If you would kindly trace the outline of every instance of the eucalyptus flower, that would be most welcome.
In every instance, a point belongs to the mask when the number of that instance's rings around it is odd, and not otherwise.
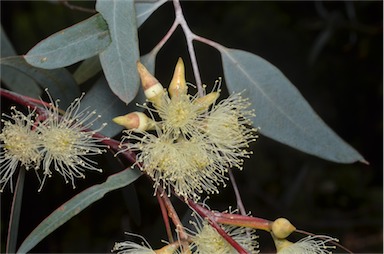
[[[310,236],[305,237],[294,243],[292,243],[287,240],[283,239],[279,239],[280,243],[277,243],[275,238],[275,242],[277,249],[277,253],[280,254],[331,254],[333,249],[335,249],[335,246],[326,245],[330,242],[336,242],[339,240],[328,236],[318,235]]]
[[[1,133],[0,134],[1,145],[0,160],[0,192],[2,192],[7,183],[11,180],[11,191],[13,191],[12,177],[20,164],[27,170],[32,167],[36,170],[38,168],[42,156],[39,151],[40,144],[37,132],[33,129],[34,123],[34,111],[30,112],[26,115],[12,107],[10,116],[3,113],[1,121],[4,125]]]
[[[152,248],[146,240],[141,236],[134,234],[129,234],[135,236],[136,236],[142,239],[142,243],[140,244],[131,241],[117,242],[115,244],[112,250],[112,252],[116,252],[118,254],[175,254],[180,253],[179,250],[179,243],[177,242],[170,244],[167,245],[157,250],[153,250]]]
[[[96,163],[87,157],[93,155],[98,155],[104,153],[106,146],[100,143],[103,139],[94,136],[96,132],[100,131],[107,124],[103,124],[100,128],[91,131],[90,129],[95,121],[100,117],[95,111],[81,110],[80,103],[81,97],[74,100],[61,116],[58,101],[53,101],[49,95],[51,101],[49,107],[45,106],[46,115],[44,120],[38,126],[39,135],[42,146],[43,162],[42,160],[43,172],[43,179],[39,191],[41,190],[47,177],[52,177],[52,169],[58,172],[63,176],[66,183],[71,182],[74,189],[75,187],[74,178],[85,178],[84,170],[93,170],[101,172],[103,171],[96,167]]]
[[[218,233],[216,229],[209,225],[208,221],[197,218],[195,221],[189,222],[194,226],[195,230],[191,230],[187,229],[191,237],[192,243],[190,246],[194,254],[208,254],[206,253],[215,254],[236,254],[238,253],[234,247],[230,244]],[[259,253],[258,249],[259,245],[257,241],[256,230],[248,228],[229,225],[221,225],[222,229],[234,240],[241,246],[249,253]]]
[[[153,179],[155,189],[161,186],[170,194],[171,190],[185,198],[191,198],[196,201],[202,193],[212,194],[219,192],[218,185],[225,185],[227,178],[225,174],[232,167],[242,168],[243,159],[248,157],[251,153],[248,149],[250,143],[256,140],[256,129],[249,127],[252,123],[249,117],[253,116],[253,111],[248,109],[251,104],[239,94],[234,94],[218,103],[216,101],[220,94],[220,85],[216,84],[212,92],[206,94],[204,86],[203,96],[188,94],[188,88],[185,78],[183,62],[180,58],[175,68],[174,75],[167,90],[154,78],[142,64],[138,62],[138,71],[140,75],[144,92],[151,105],[144,104],[142,107],[149,112],[149,117],[141,112],[135,112],[114,118],[113,121],[127,128],[121,144],[122,151],[129,150],[137,152],[136,164]]]
[[[224,184],[227,179],[224,175],[227,169],[222,163],[217,155],[209,149],[212,149],[200,136],[194,137],[188,140],[182,138],[176,142],[167,135],[162,134],[159,129],[158,136],[144,131],[137,131],[128,130],[123,138],[122,148],[138,152],[137,159],[135,165],[137,165],[153,179],[155,191],[159,185],[170,194],[172,188],[179,195],[197,200],[202,192],[212,193],[218,193],[217,187],[220,183]]]

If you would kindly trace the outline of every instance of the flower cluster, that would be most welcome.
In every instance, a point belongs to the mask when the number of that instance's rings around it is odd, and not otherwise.
[[[43,180],[38,176],[41,183],[39,190],[40,192],[47,177],[52,177],[52,168],[63,176],[66,183],[71,180],[73,188],[75,189],[74,178],[84,178],[84,169],[102,171],[96,167],[95,162],[84,156],[105,153],[105,146],[99,143],[103,138],[94,137],[94,134],[102,129],[106,125],[103,125],[98,129],[91,131],[89,129],[99,116],[95,116],[96,112],[91,112],[80,109],[80,101],[82,97],[75,99],[67,109],[65,113],[60,115],[58,101],[53,101],[47,92],[51,102],[47,105],[43,103],[44,108],[40,109],[43,114],[36,114],[36,109],[31,111],[26,115],[12,107],[12,111],[11,115],[2,114],[2,121],[4,126],[0,135],[1,145],[1,150],[0,159],[1,165],[0,170],[0,176],[1,192],[11,179],[16,170],[19,165],[23,166],[27,170],[32,167],[38,172],[41,165],[42,167]],[[11,190],[13,189],[11,180]]]
[[[210,226],[208,221],[201,218],[195,214],[191,214],[194,220],[189,222],[194,229],[186,228],[182,228],[183,231],[187,232],[185,237],[167,245],[157,250],[153,250],[145,239],[132,233],[131,235],[142,238],[142,244],[138,244],[132,241],[128,241],[115,243],[114,247],[112,251],[117,252],[117,254],[141,253],[146,254],[179,254],[183,253],[206,254],[235,254],[239,252],[219,234],[214,227]],[[256,230],[254,229],[229,225],[221,225],[220,227],[224,230],[226,234],[239,244],[247,253],[254,254],[259,253],[259,245],[256,239],[258,238],[255,234]],[[177,233],[181,235],[179,230]],[[229,213],[235,212],[234,210]]]
[[[221,253],[234,254],[238,253],[231,244],[226,241],[217,231],[216,229],[209,225],[208,221],[197,218],[195,219],[197,220],[189,222],[194,226],[195,232],[192,231],[191,237],[192,241],[190,248],[194,251],[192,252],[198,254],[213,253]],[[254,229],[229,225],[221,225],[222,229],[248,253],[252,254],[259,253],[258,249],[259,245],[257,241],[256,230]]]
[[[289,242],[276,253],[281,254],[332,254],[331,250],[335,249],[335,246],[331,245],[327,245],[327,243],[332,242],[336,242],[339,240],[338,239],[327,236],[317,235],[313,235],[315,236],[309,236],[305,237],[294,243]]]
[[[297,229],[285,218],[280,218],[272,222],[271,231],[272,237],[274,241],[278,254],[332,254],[331,249],[335,249],[335,245],[326,245],[331,242],[338,242],[338,239],[327,236],[319,235],[310,235],[297,241],[298,242],[293,243],[286,239],[292,232]]]
[[[196,200],[200,199],[200,194],[204,192],[209,194],[218,193],[218,186],[227,180],[225,173],[232,167],[242,168],[243,159],[248,157],[251,152],[247,150],[250,142],[256,139],[256,129],[251,127],[250,117],[254,116],[253,111],[248,109],[250,105],[249,101],[243,98],[240,93],[230,95],[228,98],[216,103],[220,93],[220,85],[215,86],[214,91],[207,94],[193,96],[188,94],[188,88],[185,78],[183,61],[179,59],[171,82],[167,91],[148,71],[142,64],[138,62],[138,68],[145,94],[152,107],[144,103],[143,108],[149,112],[150,117],[140,112],[135,112],[114,118],[115,122],[126,127],[125,135],[122,140],[123,151],[128,150],[137,152],[136,164],[153,179],[155,190],[160,186],[169,194],[173,188],[177,195]]]

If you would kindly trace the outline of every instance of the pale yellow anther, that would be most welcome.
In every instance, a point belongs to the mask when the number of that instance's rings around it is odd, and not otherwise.
[[[185,77],[185,70],[183,60],[179,58],[174,71],[173,77],[169,86],[168,90],[171,97],[177,97],[183,94],[187,94],[188,86],[187,88]]]
[[[218,98],[220,94],[219,92],[212,92],[202,97],[198,98],[194,101],[194,105],[195,104],[200,106],[200,110],[203,111],[207,110]]]
[[[134,129],[143,131],[153,129],[155,124],[154,121],[141,112],[134,112],[123,116],[119,116],[112,119],[115,123],[125,127],[127,129]]]
[[[296,229],[287,219],[283,218],[277,218],[272,224],[272,232],[275,237],[281,239],[283,239],[290,235],[290,234],[296,230]]]

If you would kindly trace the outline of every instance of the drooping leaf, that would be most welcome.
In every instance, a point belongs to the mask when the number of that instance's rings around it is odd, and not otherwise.
[[[137,34],[136,17],[134,3],[134,1],[104,0],[99,0],[96,5],[96,9],[102,14],[108,25],[112,42],[104,51],[100,53],[100,61],[107,80],[112,91],[123,101],[128,104],[137,94],[139,86],[139,77],[136,68],[136,63],[139,58],[139,51]]]
[[[137,26],[140,27],[148,18],[153,12],[166,2],[168,1],[166,0],[157,0],[159,1],[150,2],[144,3],[146,2],[137,2],[135,5],[137,17]]]
[[[20,71],[6,66],[2,66],[0,75],[2,82],[11,90],[17,93],[31,97],[37,98],[41,95],[41,90],[39,86],[29,77]],[[17,54],[8,38],[3,29],[0,25],[1,32],[0,36],[2,41],[0,42],[1,48],[0,52],[2,57],[16,56]]]
[[[116,95],[112,93],[105,78],[101,77],[86,94],[81,103],[81,108],[84,109],[88,107],[91,110],[95,110],[101,117],[93,124],[97,128],[104,123],[108,124],[99,132],[105,136],[112,137],[121,132],[123,128],[122,126],[115,124],[112,120],[114,117],[127,114],[132,111],[137,111],[139,108],[136,107],[136,103],[143,103],[145,100],[144,92],[140,91],[133,101],[127,105],[120,100]]]
[[[25,170],[20,170],[18,176],[17,182],[16,183],[14,197],[13,195],[12,207],[9,221],[7,243],[7,247],[6,252],[9,253],[14,253],[16,250],[16,246],[17,244],[19,227],[22,202],[24,186],[25,176]]]
[[[24,57],[28,63],[34,66],[42,68],[51,69],[65,67],[98,54],[110,44],[111,40],[109,36],[108,26],[103,18],[100,14],[97,14],[83,21],[56,33],[41,41],[28,52]]]
[[[354,149],[344,141],[327,126],[314,111],[308,103],[290,81],[274,66],[262,58],[251,53],[236,49],[220,48],[222,58],[225,78],[229,91],[234,92],[238,92],[246,90],[246,94],[250,99],[252,106],[256,111],[256,116],[253,120],[255,126],[261,127],[260,132],[264,135],[302,151],[331,161],[342,163],[351,163],[357,161],[364,161],[364,158]]]
[[[74,78],[79,85],[83,83],[94,76],[95,75],[100,71],[102,70],[99,57],[98,56],[94,56],[85,60],[84,60],[76,70],[73,75]]]
[[[141,175],[140,170],[129,168],[120,172],[110,176],[108,178],[104,183],[93,186],[83,191],[62,205],[53,212],[37,226],[23,242],[17,252],[18,253],[27,253],[47,236],[66,222],[93,203],[102,198],[106,193],[127,186],[133,182]]]
[[[72,76],[66,69],[62,68],[52,70],[48,70],[35,67],[28,64],[22,56],[13,56],[13,57],[0,58],[0,64],[3,66],[7,66],[22,72],[27,75],[31,78],[43,88],[48,88],[50,93],[53,98],[60,98],[60,107],[67,108],[70,104],[74,98],[80,96],[80,91],[78,86],[74,80]]]

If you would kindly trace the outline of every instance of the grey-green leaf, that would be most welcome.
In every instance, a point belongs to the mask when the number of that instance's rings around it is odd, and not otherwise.
[[[79,85],[82,84],[94,76],[100,71],[102,70],[101,64],[100,61],[99,56],[94,56],[85,60],[84,60],[76,70],[73,75],[74,78]]]
[[[118,116],[127,114],[133,111],[137,111],[139,108],[136,107],[136,103],[143,103],[145,100],[144,92],[140,91],[133,101],[127,105],[114,95],[108,86],[108,84],[104,77],[101,77],[86,94],[81,103],[81,109],[89,108],[91,110],[95,110],[101,117],[94,122],[94,126],[97,128],[104,123],[108,124],[99,132],[105,136],[112,137],[121,132],[123,127],[112,122],[113,118]]]
[[[93,186],[83,191],[62,205],[53,212],[37,226],[23,242],[17,252],[18,253],[27,253],[47,236],[66,222],[93,203],[102,198],[108,192],[127,186],[136,180],[141,174],[140,170],[129,168],[125,170],[110,176],[104,183]]]
[[[153,12],[166,2],[168,1],[166,0],[157,0],[159,1],[149,2],[138,2],[135,4],[137,17],[137,26],[140,27],[148,18]]]
[[[68,66],[77,62],[98,54],[108,46],[111,41],[109,34],[108,27],[104,19],[99,13],[89,18],[68,28],[58,32],[41,41],[28,52],[24,57],[28,63],[34,66],[42,68],[51,69]]]
[[[128,104],[137,94],[139,86],[139,78],[136,67],[136,63],[139,58],[139,52],[134,1],[106,0],[98,0],[95,8],[102,14],[108,25],[112,42],[104,51],[100,53],[100,61],[107,80],[112,91],[123,101]]]
[[[31,78],[43,88],[48,88],[50,93],[53,98],[60,98],[60,107],[64,108],[68,107],[73,100],[80,95],[80,91],[78,86],[74,80],[72,76],[67,70],[63,68],[51,70],[42,69],[29,65],[22,56],[16,56],[12,57],[0,58],[0,66],[7,66],[22,72],[27,75]]]
[[[351,163],[357,161],[364,161],[364,158],[353,148],[344,141],[327,126],[314,111],[308,103],[290,81],[274,66],[262,58],[249,52],[234,49],[220,48],[223,64],[225,78],[228,88],[232,92],[238,92],[246,90],[246,94],[250,99],[252,106],[256,111],[256,117],[253,119],[255,126],[261,127],[260,132],[264,135],[302,151],[331,161],[342,163]]]
[[[17,93],[31,97],[37,98],[41,95],[41,90],[39,86],[29,77],[22,72],[12,68],[3,65],[0,69],[0,76],[3,83],[11,90]],[[1,57],[16,56],[17,54],[8,38],[3,29],[0,25],[1,33],[1,44],[0,42],[1,48]]]

